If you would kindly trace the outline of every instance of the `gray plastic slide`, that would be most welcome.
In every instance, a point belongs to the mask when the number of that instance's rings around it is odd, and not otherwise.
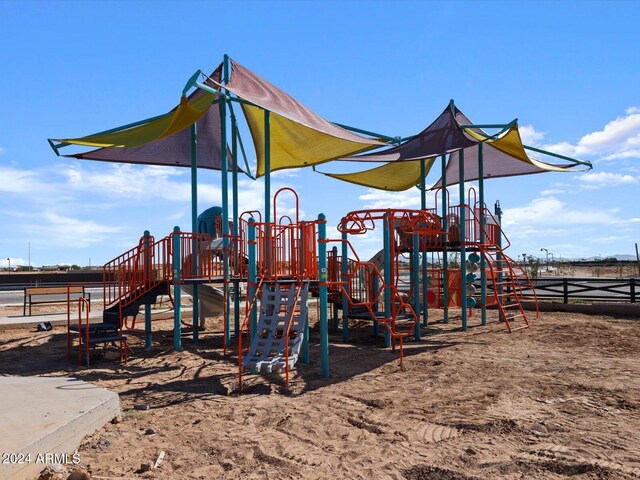
[[[198,292],[200,309],[199,310],[200,321],[199,323],[202,327],[206,316],[213,316],[223,313],[224,309],[224,294],[223,290],[206,284],[199,284]],[[185,284],[181,286],[181,290],[189,295],[193,295],[193,284]]]
[[[243,366],[251,368],[258,372],[264,373],[273,372],[284,369],[287,359],[290,369],[294,366],[298,359],[303,341],[305,328],[308,321],[308,282],[303,283],[297,296],[298,286],[295,282],[278,282],[263,285],[261,305],[256,334],[251,343],[248,354],[243,360]],[[288,359],[285,351],[285,338],[290,316],[291,324],[289,331],[289,352]]]

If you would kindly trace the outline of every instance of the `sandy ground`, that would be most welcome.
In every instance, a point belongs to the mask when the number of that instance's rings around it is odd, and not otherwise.
[[[83,466],[95,479],[146,478],[170,479],[251,478],[289,478],[524,479],[640,479],[640,323],[632,319],[553,313],[543,314],[532,328],[509,335],[490,312],[490,325],[461,332],[456,318],[448,325],[434,321],[421,342],[407,344],[404,368],[399,368],[397,352],[383,348],[381,339],[372,338],[370,325],[354,325],[351,344],[342,344],[337,335],[331,337],[331,379],[321,379],[316,329],[311,332],[311,365],[298,365],[288,394],[283,391],[282,377],[247,376],[244,394],[238,396],[236,358],[233,352],[225,357],[221,349],[220,318],[196,346],[185,337],[183,352],[172,352],[169,324],[156,323],[153,350],[144,351],[141,336],[131,335],[132,355],[127,366],[117,363],[114,349],[87,369],[66,358],[66,336],[61,326],[48,333],[25,329],[0,332],[0,375],[70,375],[119,392],[124,412],[120,422],[109,424],[85,440],[79,451]],[[154,463],[161,451],[166,454],[159,468],[141,473],[141,464]],[[147,404],[151,409],[139,412],[133,406]],[[434,320],[441,315],[431,311]]]

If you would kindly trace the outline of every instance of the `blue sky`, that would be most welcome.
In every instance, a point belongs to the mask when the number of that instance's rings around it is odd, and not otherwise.
[[[32,265],[60,263],[102,264],[135,244],[145,228],[160,238],[177,225],[190,229],[189,171],[185,170],[116,165],[59,158],[49,148],[46,138],[88,134],[168,111],[177,103],[183,84],[196,69],[212,71],[225,53],[286,91],[327,119],[394,136],[407,136],[419,132],[439,114],[451,98],[475,123],[504,123],[517,117],[527,142],[593,162],[594,170],[585,174],[546,174],[487,181],[486,203],[501,202],[513,259],[523,253],[539,255],[545,247],[558,258],[633,253],[633,243],[640,240],[640,213],[637,208],[640,173],[640,64],[637,60],[640,2],[337,2],[122,2],[0,1],[0,109],[0,266],[26,264],[30,243]],[[298,191],[306,220],[325,212],[332,229],[346,211],[370,207],[419,206],[419,192],[415,189],[397,194],[375,191],[331,180],[307,170],[289,170],[274,175],[275,186],[291,186]],[[200,173],[199,211],[220,203],[220,173]],[[261,181],[242,180],[240,210],[263,208]],[[376,236],[358,243],[362,258],[382,247]],[[436,167],[427,179],[433,184],[440,176]],[[324,170],[343,171],[349,167],[327,165]]]

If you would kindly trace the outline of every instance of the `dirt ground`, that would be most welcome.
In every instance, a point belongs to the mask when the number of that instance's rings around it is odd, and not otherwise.
[[[66,358],[66,335],[62,326],[46,333],[24,328],[0,332],[0,375],[71,375],[120,393],[123,418],[86,438],[79,451],[83,468],[96,479],[326,478],[467,479],[503,478],[510,479],[640,479],[640,323],[633,319],[544,312],[530,329],[508,334],[491,311],[489,326],[460,331],[458,317],[445,326],[439,312],[430,311],[432,322],[422,342],[406,344],[404,368],[399,368],[398,353],[382,347],[382,339],[372,338],[370,324],[352,325],[352,342],[344,344],[332,333],[330,352],[331,378],[321,379],[317,329],[311,329],[311,365],[298,365],[288,394],[284,392],[282,377],[247,376],[243,395],[238,395],[236,354],[223,355],[219,317],[196,346],[186,337],[183,352],[172,351],[170,323],[157,323],[153,349],[145,352],[141,335],[130,335],[133,352],[127,365],[117,363],[114,349],[87,369]],[[142,472],[140,465],[154,463],[161,451],[166,453],[158,469]],[[149,405],[149,410],[135,410],[133,405]],[[470,319],[473,326],[480,322],[477,314]]]

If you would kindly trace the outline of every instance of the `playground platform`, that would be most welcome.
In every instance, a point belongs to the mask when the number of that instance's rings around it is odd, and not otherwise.
[[[58,463],[72,465],[74,460],[73,454],[85,436],[91,434],[120,414],[120,401],[117,394],[89,383],[69,377],[0,377],[0,422],[4,434],[0,438],[0,453],[9,455],[7,462],[0,463],[0,478],[14,480],[35,478],[39,472],[48,465]]]

